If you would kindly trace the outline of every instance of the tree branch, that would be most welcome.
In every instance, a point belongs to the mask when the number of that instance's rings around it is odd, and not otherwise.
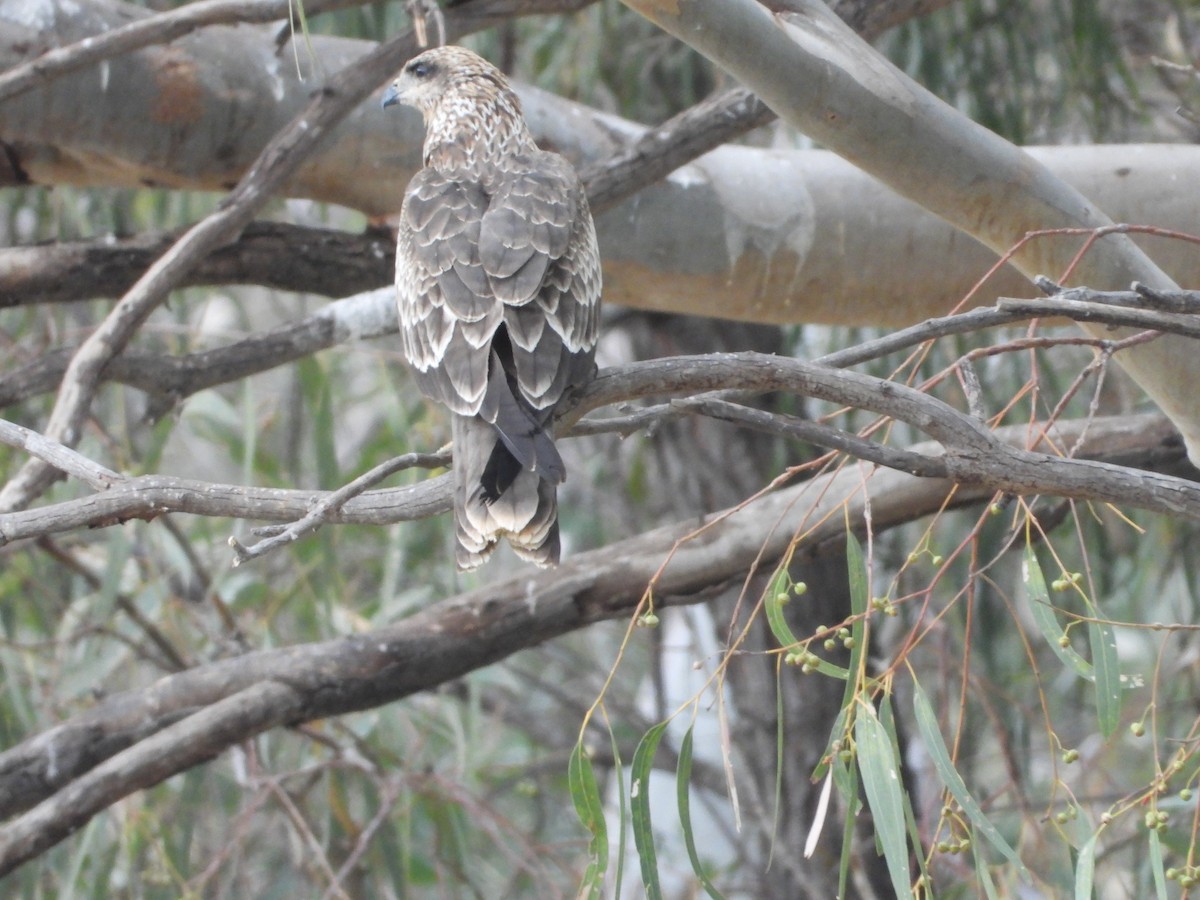
[[[108,362],[99,377],[140,389],[153,398],[147,416],[159,418],[181,400],[201,390],[250,376],[349,341],[391,335],[398,328],[392,289],[388,287],[331,303],[310,317],[227,346],[180,356],[168,356],[128,351]],[[1003,304],[940,317],[826,355],[814,361],[835,368],[849,367],[943,337],[1045,317],[1085,319],[1096,324],[1125,325],[1187,335],[1198,334],[1194,317],[1171,314],[1195,298],[1195,292],[1159,293],[1160,301],[1147,301],[1140,292],[1104,292],[1073,288],[1062,296],[1079,302],[1006,299]],[[34,361],[0,377],[0,407],[20,402],[55,389],[60,384],[72,350],[68,347],[42,352]],[[1150,302],[1175,304],[1167,313],[1144,308]]]
[[[45,430],[47,437],[71,447],[75,442],[99,384],[102,370],[122,350],[150,314],[191,269],[216,248],[236,238],[258,210],[341,120],[417,49],[411,32],[380,45],[330,78],[299,115],[268,144],[216,211],[187,231],[166,253],[159,257],[75,353],[64,375],[63,383]],[[452,40],[469,29],[500,21],[517,10],[525,12],[536,10],[533,4],[519,0],[478,0],[455,8],[446,18],[447,35]],[[58,476],[55,469],[33,458],[0,491],[0,510],[22,509]]]
[[[394,279],[395,235],[382,229],[359,234],[259,220],[248,225],[235,241],[216,249],[180,278],[176,286],[247,284],[332,297],[345,297],[387,285]],[[61,303],[86,299],[121,297],[155,261],[183,236],[183,230],[169,233],[149,233],[125,238],[53,243],[0,249],[0,308],[39,303]]]
[[[0,829],[0,874],[4,874],[83,823],[108,802],[163,779],[267,728],[370,708],[446,682],[526,648],[601,620],[631,615],[652,583],[657,606],[696,602],[713,586],[742,578],[748,569],[769,564],[791,549],[819,546],[840,534],[845,521],[858,523],[868,502],[875,528],[881,529],[944,509],[949,493],[957,505],[993,496],[994,486],[975,481],[965,486],[881,469],[868,477],[856,467],[848,467],[704,519],[659,529],[571,559],[552,571],[527,574],[431,605],[406,620],[373,632],[316,644],[250,653],[166,677],[151,686],[106,698],[89,711],[0,754],[0,817],[31,810]],[[1056,460],[1061,465],[1098,467],[1093,474],[1129,471],[1111,463],[1182,458],[1176,436],[1160,416],[1055,424],[1054,440],[1068,445],[1081,438],[1080,453],[1095,460]],[[992,439],[1012,453],[1055,459],[1021,450],[1032,429],[1022,426],[999,431]],[[934,445],[909,448],[924,455],[937,453]]]
[[[102,368],[121,352],[145,320],[194,265],[215,248],[237,236],[258,210],[325,135],[416,48],[409,33],[380,46],[366,57],[333,76],[303,112],[267,146],[218,210],[193,227],[148,269],[74,355],[64,375],[62,387],[46,427],[46,437],[69,446],[74,444],[99,384]],[[32,459],[0,491],[0,510],[20,509],[46,489],[56,476],[56,470],[40,460]]]
[[[589,410],[632,399],[700,394],[720,390],[785,391],[875,413],[908,423],[940,443],[944,450],[936,469],[927,465],[922,471],[968,484],[983,484],[994,490],[1023,495],[1042,493],[1123,504],[1200,519],[1200,489],[1186,480],[1011,449],[975,420],[936,398],[900,384],[815,363],[751,353],[661,359],[602,371],[581,393],[576,405],[558,425],[561,433]],[[326,493],[219,485],[158,476],[130,478],[99,494],[25,511],[0,514],[0,544],[79,528],[109,525],[133,518],[154,518],[169,511],[292,523],[306,516],[315,504],[329,501]],[[364,493],[329,511],[329,521],[380,524],[409,520],[445,511],[449,505],[449,478],[441,476],[411,487]],[[915,472],[919,464],[894,450],[859,443],[860,439],[842,435],[840,448],[865,453],[883,465],[892,460]],[[783,420],[780,427],[798,427]]]
[[[176,9],[150,16],[83,40],[51,49],[29,61],[0,74],[0,102],[4,101],[81,68],[154,44],[169,42],[205,26],[226,23],[263,23],[292,17],[294,6],[293,0],[201,0]],[[309,0],[304,6],[308,18],[324,12],[362,4],[367,0]]]
[[[1138,280],[1168,291],[1179,286],[1128,237],[1128,226],[1117,225],[1079,192],[1020,149],[972,121],[924,89],[865,43],[819,0],[788,0],[785,11],[775,12],[755,0],[715,0],[705,3],[674,4],[653,0],[623,0],[629,6],[702,53],[758,95],[792,125],[996,251],[1030,278],[1049,271],[1106,290]],[[1193,459],[1200,464],[1200,415],[1189,386],[1200,380],[1200,358],[1189,338],[1165,337],[1122,353],[1120,364],[1179,427]],[[1085,253],[1072,243],[1045,238],[1077,235],[1086,239]]]

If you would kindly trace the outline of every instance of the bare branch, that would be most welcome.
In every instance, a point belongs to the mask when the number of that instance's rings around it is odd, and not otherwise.
[[[0,513],[0,546],[14,541],[80,529],[109,526],[135,519],[152,520],[172,511],[205,516],[288,523],[301,519],[329,493],[210,483],[174,477],[153,475],[130,478],[102,493],[13,513]],[[425,518],[450,510],[450,477],[442,475],[411,486],[367,492],[347,502],[341,509],[330,512],[326,520],[333,523],[382,525]]]
[[[1000,311],[1011,311],[1029,317],[1063,316],[1079,322],[1100,323],[1111,326],[1125,326],[1176,334],[1200,339],[1200,320],[1193,314],[1133,308],[1124,303],[1143,304],[1139,294],[1127,292],[1099,292],[1086,289],[1068,289],[1051,298],[1030,300],[1001,297],[996,306]]]
[[[713,418],[747,427],[760,432],[796,438],[890,468],[922,477],[948,478],[948,468],[943,460],[904,450],[887,447],[836,428],[809,420],[749,407],[723,400],[709,399],[674,401],[675,406]]]
[[[249,223],[254,214],[328,132],[415,49],[410,34],[406,34],[383,45],[333,77],[292,124],[273,139],[219,209],[192,228],[142,276],[74,355],[64,376],[62,387],[46,428],[46,436],[69,446],[76,442],[105,365],[122,351],[139,327],[187,271],[212,250],[235,237]],[[0,491],[0,510],[21,509],[55,480],[53,470],[39,460],[30,460]]]
[[[155,419],[195,392],[262,372],[350,340],[390,335],[397,329],[392,289],[384,288],[331,303],[306,319],[224,347],[180,356],[164,356],[129,351],[113,359],[101,370],[101,378],[140,389],[153,398],[148,415]],[[822,356],[814,362],[836,368],[849,367],[943,337],[1045,317],[1084,318],[1095,324],[1128,325],[1189,335],[1196,332],[1195,319],[1145,310],[1145,302],[1137,292],[1104,292],[1071,288],[1068,296],[1109,306],[1113,311],[1067,303],[1054,306],[1051,300],[1008,300],[1005,306],[981,308],[934,319]],[[32,362],[0,377],[0,406],[10,405],[55,389],[62,379],[71,351],[65,348],[43,352]],[[1187,304],[1193,292],[1164,295],[1177,304]],[[595,426],[604,431],[621,430],[609,423]],[[1099,345],[1103,339],[1079,339]],[[648,414],[639,410],[636,416],[643,421]]]
[[[148,415],[153,419],[165,413],[181,400],[203,389],[243,378],[304,357],[337,344],[395,333],[397,327],[393,288],[347,298],[328,305],[307,318],[220,348],[177,356],[158,355],[129,351],[111,360],[101,371],[101,378],[141,389],[153,399]],[[55,389],[61,381],[73,349],[65,348],[42,353],[32,362],[0,378],[0,407]]]
[[[977,482],[962,485],[880,469],[869,478],[853,467],[757,499],[709,518],[698,530],[694,521],[663,528],[573,558],[553,571],[528,574],[429,606],[408,619],[368,634],[315,644],[251,653],[166,677],[151,686],[101,700],[92,710],[0,754],[0,817],[32,810],[0,829],[0,874],[6,873],[82,824],[108,802],[183,770],[268,727],[326,717],[380,705],[441,684],[526,648],[600,620],[630,615],[653,582],[657,605],[694,602],[714,585],[741,578],[759,562],[767,564],[797,546],[816,547],[841,533],[843,522],[858,523],[868,502],[877,529],[943,509],[951,492],[956,505],[993,496],[994,486]],[[1054,440],[1069,444],[1083,435],[1081,454],[1126,463],[1158,457],[1183,458],[1177,437],[1160,416],[1055,424]],[[1024,425],[999,432],[993,439],[1011,453],[1050,457],[1021,450],[1031,430]],[[1084,460],[1057,460],[1063,464],[1129,472],[1116,465]],[[934,455],[937,447],[917,446],[911,452]],[[793,536],[802,529],[806,537],[797,545]]]
[[[322,497],[304,517],[282,529],[270,529],[275,532],[270,536],[248,547],[244,546],[234,537],[229,537],[229,543],[235,552],[234,566],[264,555],[317,529],[350,500],[397,472],[414,467],[432,468],[448,466],[451,455],[447,452],[432,454],[409,453],[395,458],[379,465],[338,489]]]
[[[978,421],[913,388],[874,377],[802,361],[750,353],[662,359],[604,370],[581,394],[576,405],[558,425],[561,433],[588,411],[630,399],[691,395],[719,390],[786,391],[876,413],[908,423],[942,444],[945,453],[938,460],[943,469],[923,468],[930,476],[945,473],[954,480],[1020,495],[1045,494],[1118,503],[1200,519],[1200,489],[1186,480],[1013,449],[1003,444]],[[304,518],[327,494],[210,484],[156,475],[130,479],[97,495],[25,511],[0,514],[0,544],[86,526],[93,527],[175,512],[288,522]],[[328,521],[380,524],[408,520],[445,511],[449,502],[449,480],[442,476],[412,487],[361,494],[328,513]],[[846,435],[838,438],[844,449],[864,453],[884,465],[893,460],[916,472],[918,463],[887,448],[871,449]]]
[[[74,43],[49,50],[26,63],[16,66],[0,75],[0,102],[76,70],[152,44],[169,42],[202,27],[216,24],[239,22],[268,22],[291,17],[294,6],[292,0],[204,0],[148,17]],[[305,12],[309,17],[328,11],[361,4],[366,0],[307,0]]]
[[[136,790],[157,784],[171,775],[202,762],[227,749],[232,744],[291,720],[302,708],[303,695],[284,682],[265,680],[221,699],[108,758],[28,814],[0,829],[0,871],[7,871],[58,843],[96,814]]]
[[[60,471],[79,479],[95,489],[103,490],[125,480],[123,476],[38,433],[6,420],[0,419],[0,443],[20,449]]]
[[[395,237],[383,229],[360,234],[257,220],[246,227],[235,242],[219,247],[180,279],[177,286],[246,284],[333,297],[345,297],[389,284],[394,276]],[[0,248],[0,308],[37,303],[56,303],[95,298],[121,297],[147,269],[183,235],[182,231],[167,233],[149,233],[130,237]]]

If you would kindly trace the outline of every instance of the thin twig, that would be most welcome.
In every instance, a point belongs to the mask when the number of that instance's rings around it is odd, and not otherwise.
[[[280,529],[272,535],[248,547],[244,546],[232,535],[227,541],[234,551],[233,566],[264,555],[317,529],[328,520],[330,515],[341,510],[347,502],[397,472],[416,467],[427,468],[443,467],[449,464],[451,455],[447,452],[433,454],[411,453],[396,457],[377,466],[338,489],[323,496],[304,517]]]
[[[760,432],[797,438],[825,448],[839,451],[886,467],[922,477],[945,478],[949,474],[945,462],[937,458],[884,446],[830,426],[784,414],[774,413],[721,400],[698,398],[674,401],[673,406],[713,418],[748,427]]]
[[[101,465],[72,449],[37,432],[0,418],[0,443],[24,450],[32,456],[66,474],[77,478],[97,490],[104,490],[126,481],[126,477]]]

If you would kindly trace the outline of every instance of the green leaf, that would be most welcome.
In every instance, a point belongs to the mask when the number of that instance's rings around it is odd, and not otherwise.
[[[568,782],[571,795],[578,817],[591,836],[588,848],[590,859],[584,874],[578,894],[590,898],[600,898],[603,893],[604,878],[608,863],[608,838],[602,803],[592,766],[580,742],[575,745],[569,758]]]
[[[861,616],[866,613],[868,605],[868,575],[866,564],[861,545],[853,533],[847,530],[846,550],[848,569],[848,581],[852,613],[857,616]]]
[[[861,701],[856,711],[855,726],[858,767],[873,817],[877,838],[882,848],[896,896],[910,899],[913,895],[905,822],[903,799],[898,762],[894,755],[891,741],[872,705]]]
[[[1092,900],[1093,895],[1095,868],[1095,857],[1097,840],[1103,828],[1096,832],[1085,842],[1078,855],[1075,876],[1075,888],[1074,895],[1077,900]]]
[[[891,702],[890,695],[884,694],[881,698],[879,712],[879,718],[891,742],[892,752],[895,759],[901,759],[900,744],[895,725],[894,711]],[[902,791],[903,809],[909,839],[914,847],[922,846],[921,837],[908,791]],[[916,858],[921,874],[927,882],[932,882],[925,864],[924,856],[917,854]]]
[[[764,594],[764,605],[769,626],[776,639],[785,650],[800,646],[801,642],[790,629],[783,610],[784,603],[790,599],[790,591],[792,584],[785,561],[777,570]],[[848,679],[848,671],[837,665],[817,657],[816,670],[829,676],[841,679]]]
[[[859,542],[851,532],[847,531],[847,542],[846,546],[849,590],[851,602],[851,611],[855,618],[851,625],[851,636],[854,640],[847,669],[853,675],[849,678],[843,697],[843,709],[849,709],[852,700],[859,686],[858,680],[863,670],[862,664],[867,643],[868,575],[865,559]]]
[[[1167,900],[1167,891],[1161,843],[1157,831],[1152,829],[1148,831],[1149,837],[1150,864],[1158,900]]]
[[[868,606],[867,571],[864,557],[858,541],[851,532],[847,530],[846,547],[851,606],[855,618],[850,628],[853,644],[847,669],[843,670],[837,667],[839,673],[844,673],[847,683],[844,691],[841,710],[835,720],[826,749],[826,754],[813,772],[812,779],[815,783],[824,778],[829,769],[829,764],[825,760],[831,755],[833,743],[844,737],[848,712],[858,690],[867,631],[865,614]],[[847,793],[847,782],[844,772],[835,771],[835,785],[848,800],[857,795]]]
[[[723,896],[713,885],[705,872],[696,849],[690,816],[689,786],[692,763],[693,726],[689,726],[680,746],[677,774],[677,802],[683,834],[688,855],[694,872],[708,895],[715,900],[724,900]]]
[[[1101,731],[1105,737],[1111,736],[1118,726],[1120,718],[1122,688],[1115,632],[1108,622],[1090,621],[1088,627],[1095,676],[1098,718]]]
[[[651,824],[649,782],[655,753],[667,723],[663,722],[654,726],[644,735],[635,751],[631,769],[631,815],[634,843],[639,855],[643,883],[648,900],[661,900],[662,895],[658,877],[656,855]]]
[[[924,691],[919,682],[914,681],[914,708],[917,727],[935,768],[944,784],[965,812],[977,831],[981,834],[1017,868],[1022,877],[1029,879],[1029,874],[1019,857],[984,813],[970,793],[952,762],[947,748],[943,740],[934,712]]]
[[[626,823],[628,814],[624,780],[624,769],[616,736],[612,729],[611,722],[605,713],[605,722],[609,735],[613,762],[613,769],[617,784],[619,830],[617,844],[617,857],[614,878],[614,900],[620,900],[623,881],[626,846]]]
[[[984,894],[988,900],[1000,900],[999,896],[986,859],[982,852],[980,842],[973,840],[971,846],[976,874],[983,888]]]
[[[789,596],[791,581],[787,568],[786,559],[776,571],[764,595],[764,605],[769,626],[776,639],[784,649],[792,648],[801,642],[792,632],[783,613],[783,599]]]
[[[1027,544],[1022,567],[1022,572],[1032,616],[1047,643],[1055,654],[1081,677],[1094,682],[1095,676],[1092,665],[1075,651],[1069,644],[1064,645],[1060,642],[1065,632],[1055,617],[1042,570],[1032,547]]]
[[[849,871],[853,857],[854,839],[854,830],[860,805],[858,794],[858,768],[844,764],[839,760],[834,765],[835,785],[839,784],[837,774],[840,770],[847,770],[848,774],[845,779],[849,791],[841,791],[846,802],[847,812],[843,826],[842,847],[839,864],[839,879],[838,898],[847,897]]]
[[[765,869],[770,870],[777,844],[782,803],[785,743],[785,728],[786,722],[784,697],[781,680],[782,665],[777,663],[775,670],[776,682],[775,686],[776,700],[776,766],[774,790],[772,826],[770,847]]]

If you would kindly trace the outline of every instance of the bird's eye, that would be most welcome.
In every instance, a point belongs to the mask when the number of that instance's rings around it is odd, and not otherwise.
[[[407,71],[414,77],[420,79],[426,78],[433,72],[433,67],[425,61],[418,61],[410,64]]]

